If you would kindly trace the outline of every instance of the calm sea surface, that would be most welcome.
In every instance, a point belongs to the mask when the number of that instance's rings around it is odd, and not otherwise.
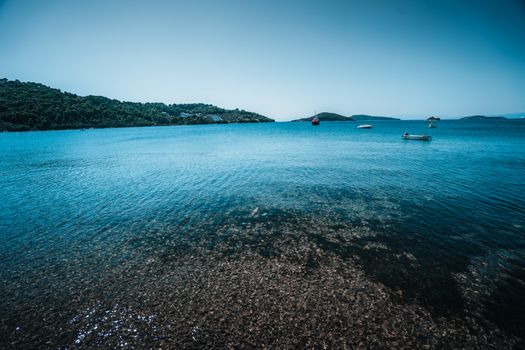
[[[144,330],[152,324],[161,329],[164,309],[143,305],[137,295],[156,297],[159,303],[169,297],[165,289],[132,285],[148,274],[145,266],[155,265],[155,271],[175,268],[172,261],[198,248],[209,251],[228,243],[229,260],[248,249],[268,259],[277,254],[271,240],[297,230],[312,230],[318,251],[354,261],[367,279],[384,286],[403,303],[420,305],[435,317],[473,318],[511,337],[525,335],[525,120],[480,122],[442,121],[437,129],[428,129],[423,121],[397,121],[375,122],[372,130],[357,130],[356,123],[326,122],[316,128],[307,123],[289,123],[138,128],[15,133],[0,133],[0,329],[6,346],[75,347],[89,340],[88,345],[109,346],[104,337],[127,337],[130,344],[139,337],[152,347],[167,336],[148,338],[152,334],[131,336],[134,329],[107,325],[103,334],[82,318],[98,317],[102,325],[105,312],[119,322],[132,313]],[[269,235],[253,244],[253,237],[231,244],[231,236],[262,223]],[[328,228],[334,232],[361,231],[345,247],[322,238]],[[406,141],[399,138],[403,132],[433,134],[432,142]],[[204,331],[193,326],[190,339],[198,339]],[[134,301],[127,300],[133,287]]]

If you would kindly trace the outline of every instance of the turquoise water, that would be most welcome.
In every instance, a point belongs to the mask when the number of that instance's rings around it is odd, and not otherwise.
[[[161,258],[159,265],[196,247],[212,250],[229,239],[225,226],[240,231],[263,219],[268,231],[283,235],[284,223],[311,222],[306,229],[319,232],[316,247],[355,261],[369,279],[404,297],[399,302],[420,304],[436,317],[473,317],[503,331],[510,337],[525,333],[525,138],[525,120],[484,122],[442,121],[437,129],[428,129],[423,121],[397,121],[375,122],[372,130],[358,130],[355,123],[326,122],[316,128],[307,123],[187,126],[15,133],[0,133],[0,277],[3,296],[0,301],[0,330],[9,342],[37,346],[51,339],[57,347],[80,342],[84,339],[72,320],[97,302],[109,304],[114,296],[121,306],[126,300],[126,285],[108,284],[107,278],[118,268],[139,271],[152,259]],[[322,240],[326,227],[364,230],[374,234],[363,234],[342,248]],[[229,247],[233,255],[244,249],[253,249],[263,257],[275,254],[271,245],[252,245],[248,241]],[[433,134],[432,142],[405,141],[399,138],[403,132]],[[165,297],[153,289],[147,293]],[[150,346],[155,341],[145,337]]]

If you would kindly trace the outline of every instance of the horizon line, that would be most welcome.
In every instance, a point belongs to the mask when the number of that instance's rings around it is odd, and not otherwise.
[[[111,100],[115,100],[124,103],[139,103],[143,104],[150,103],[159,103],[167,105],[194,104],[201,104],[210,105],[224,109],[228,109],[227,108],[207,102],[185,102],[171,103],[156,101],[137,101],[118,99],[107,96],[94,94],[82,95],[38,82],[32,81],[25,81],[17,79],[12,80],[6,77],[0,79],[3,80],[24,83],[30,83],[42,85],[52,89],[56,89],[63,93],[67,93],[76,95],[80,97],[87,97],[91,96],[96,97],[103,97]],[[345,117],[350,117],[358,115],[365,115],[375,117],[397,118],[400,120],[424,120],[429,117],[412,117],[409,115],[380,115],[364,113],[341,114],[339,113],[327,111],[318,112],[314,112],[314,114],[305,116],[297,116],[285,117],[290,119],[277,120],[275,116],[263,115],[256,111],[248,110],[243,108],[237,107],[237,109],[248,112],[260,114],[261,115],[275,120],[275,122],[289,122],[295,119],[308,118],[320,113],[332,113],[341,115]],[[508,119],[521,119],[525,117],[525,112],[514,112],[510,113],[488,114],[481,114],[477,113],[465,115],[459,115],[455,116],[447,115],[433,115],[428,113],[429,116],[436,116],[443,120],[456,120],[465,117],[473,116],[496,117],[504,117]],[[514,118],[508,116],[517,115],[521,115]]]

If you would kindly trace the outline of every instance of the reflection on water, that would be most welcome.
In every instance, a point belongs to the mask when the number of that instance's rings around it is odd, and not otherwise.
[[[413,133],[427,124],[419,122],[379,122],[365,134],[352,123],[326,123],[315,129],[304,123],[146,128],[6,134],[0,135],[0,184],[4,190],[0,195],[0,268],[0,327],[7,347],[138,347],[225,347],[229,344],[308,347],[317,344],[358,347],[360,343],[389,347],[487,346],[520,347],[523,332],[525,244],[525,184],[522,178],[525,168],[525,122],[512,121],[489,123],[444,122],[433,131],[434,141],[427,143],[401,141],[399,135],[408,129]]]

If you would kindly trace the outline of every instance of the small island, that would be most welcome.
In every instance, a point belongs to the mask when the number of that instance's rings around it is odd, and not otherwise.
[[[213,105],[201,103],[187,104],[143,103],[135,102],[125,102],[100,96],[80,96],[49,87],[38,83],[14,81],[6,79],[0,79],[0,131],[60,130],[67,129],[154,126],[204,124],[251,123],[274,122],[274,120],[259,114],[238,109],[228,110]]]
[[[331,121],[356,121],[351,117],[347,117],[339,114],[327,112],[323,112],[309,117],[293,120],[291,121],[294,122],[299,122],[312,121],[313,118],[317,118],[318,120],[322,122]]]
[[[351,116],[354,120],[359,121],[377,121],[386,120],[390,121],[397,120],[401,120],[398,118],[382,116],[375,116],[363,114],[359,114],[357,115],[353,115]]]
[[[460,118],[459,120],[481,121],[501,120],[505,120],[508,119],[502,116],[488,116],[478,115],[474,115],[472,116],[468,116]]]

